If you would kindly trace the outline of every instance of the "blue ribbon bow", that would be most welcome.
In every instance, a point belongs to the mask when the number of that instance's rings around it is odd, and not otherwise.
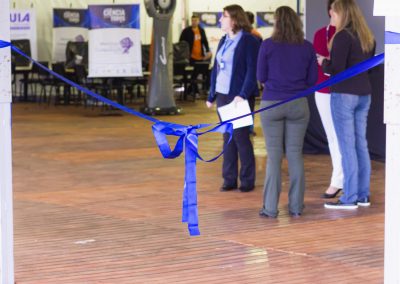
[[[198,224],[198,209],[197,205],[196,178],[196,163],[197,159],[208,162],[211,162],[219,158],[223,153],[225,149],[218,155],[210,160],[205,160],[198,154],[198,136],[211,132],[229,133],[230,136],[229,141],[231,140],[233,131],[232,123],[226,123],[218,125],[208,131],[197,133],[198,129],[206,128],[212,126],[212,124],[201,124],[193,126],[187,126],[159,121],[152,126],[153,133],[159,148],[164,158],[173,159],[179,156],[185,147],[185,179],[183,196],[182,221],[188,223],[188,229],[191,236],[200,235]],[[167,139],[168,135],[178,136],[179,137],[173,150],[172,151]]]

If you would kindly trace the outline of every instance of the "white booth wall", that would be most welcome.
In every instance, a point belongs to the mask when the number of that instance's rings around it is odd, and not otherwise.
[[[147,44],[151,42],[152,19],[146,13],[143,1],[137,0],[117,0],[113,1],[93,0],[33,0],[29,1],[25,0],[10,0],[10,9],[27,9],[31,8],[35,10],[37,22],[38,60],[47,61],[51,61],[52,43],[52,25],[53,27],[52,12],[53,8],[87,8],[88,5],[99,4],[134,4],[139,3],[141,6],[140,12],[141,20],[141,40],[143,44]],[[232,4],[239,4],[246,10],[251,11],[255,14],[259,11],[273,11],[278,7],[284,5],[291,6],[295,11],[297,8],[297,0],[268,0],[260,2],[259,0],[238,0],[234,1],[230,0],[178,0],[172,21],[172,36],[173,42],[177,42],[179,38],[183,26],[188,23],[193,12],[217,12],[221,11],[224,6]],[[300,0],[300,11],[304,12],[304,0]]]

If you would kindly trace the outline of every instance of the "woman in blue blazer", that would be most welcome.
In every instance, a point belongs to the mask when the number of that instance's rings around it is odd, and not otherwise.
[[[216,100],[217,107],[221,107],[234,101],[237,102],[244,100],[252,100],[258,91],[256,75],[257,63],[257,57],[259,46],[259,42],[254,36],[250,34],[251,27],[246,14],[242,7],[238,5],[230,5],[223,8],[223,13],[220,19],[221,28],[226,34],[219,43],[211,76],[211,80],[210,93],[206,103],[207,107],[211,108]],[[229,135],[224,133],[224,146],[225,148],[222,174],[224,181],[220,191],[227,191],[236,189],[238,186],[238,176],[240,180],[240,185],[239,189],[243,192],[253,191],[255,182],[255,161],[252,143],[250,140],[250,126],[234,129],[232,142],[228,143]],[[238,167],[238,162],[239,158],[241,163],[240,174]]]

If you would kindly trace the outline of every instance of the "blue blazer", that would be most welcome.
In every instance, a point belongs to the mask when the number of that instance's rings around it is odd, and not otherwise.
[[[242,36],[237,45],[234,54],[232,72],[232,76],[230,86],[229,95],[240,96],[245,99],[249,99],[251,96],[258,95],[258,88],[256,76],[258,51],[260,44],[258,40],[254,36],[244,30]],[[210,92],[207,100],[213,103],[216,99],[216,94],[215,92],[216,86],[217,66],[218,64],[215,58],[211,75]],[[220,40],[217,51],[221,48],[225,41],[226,35]]]

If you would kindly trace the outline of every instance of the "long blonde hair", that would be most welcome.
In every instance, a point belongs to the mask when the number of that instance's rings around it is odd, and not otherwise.
[[[364,53],[370,52],[374,47],[375,43],[373,34],[368,26],[362,13],[359,7],[354,0],[336,0],[332,5],[333,11],[337,13],[340,17],[340,23],[337,23],[335,36],[339,32],[344,29],[348,29],[353,34],[357,35],[360,41],[362,49]],[[334,36],[330,43],[330,48],[332,43]]]

